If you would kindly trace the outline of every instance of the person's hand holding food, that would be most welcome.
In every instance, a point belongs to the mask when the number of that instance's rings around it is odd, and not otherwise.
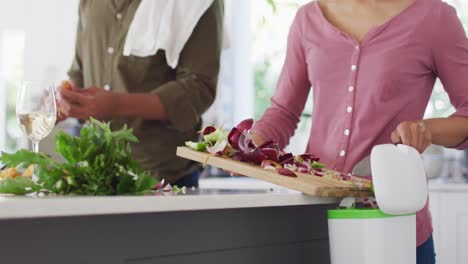
[[[60,85],[57,88],[56,102],[57,104],[57,117],[56,122],[57,124],[63,121],[69,117],[64,113],[63,109],[63,105],[66,104],[61,96],[61,90],[65,90],[72,91],[73,89],[73,85],[70,81],[64,80],[66,81],[62,81]]]
[[[74,89],[70,90],[66,89],[61,89],[60,91],[62,112],[68,117],[72,117],[84,120],[87,120],[91,117],[101,120],[107,120],[112,116],[113,108],[113,93],[97,87],[92,87],[84,89]]]

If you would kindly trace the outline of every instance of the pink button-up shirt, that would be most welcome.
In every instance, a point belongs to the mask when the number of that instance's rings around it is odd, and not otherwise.
[[[391,142],[391,132],[403,121],[422,119],[432,91],[436,78],[440,78],[456,110],[455,115],[468,117],[468,40],[454,9],[440,0],[416,0],[412,5],[384,24],[369,31],[360,44],[347,34],[342,32],[327,21],[316,2],[305,5],[298,12],[290,30],[285,63],[271,105],[255,126],[253,130],[264,138],[276,138],[282,147],[286,146],[293,135],[310,91],[313,92],[314,107],[312,117],[312,126],[306,151],[318,155],[327,166],[345,172],[350,172],[355,165],[369,154],[374,145]],[[426,241],[432,232],[431,217],[427,206],[417,214],[417,235],[418,245]],[[458,148],[468,148],[468,141],[465,141]]]

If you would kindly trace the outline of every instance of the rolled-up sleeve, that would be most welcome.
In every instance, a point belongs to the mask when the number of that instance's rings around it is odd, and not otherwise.
[[[273,138],[277,140],[281,148],[286,147],[289,143],[290,138],[293,136],[308,97],[311,85],[308,78],[306,58],[302,42],[301,9],[296,16],[291,26],[288,37],[288,42],[285,61],[277,85],[275,93],[271,100],[271,105],[265,112],[261,119],[257,121],[252,131],[264,139]]]
[[[216,91],[220,62],[220,54],[222,46],[223,14],[223,1],[216,0],[200,19],[192,34],[181,53],[176,71],[176,79],[154,89],[152,92],[159,95],[165,110],[168,115],[169,121],[174,128],[180,131],[188,131],[195,128],[201,119],[201,116],[211,105],[214,101],[216,95]]]
[[[468,39],[461,23],[457,16],[455,9],[447,4],[443,3],[443,8],[440,9],[440,19],[438,25],[439,30],[435,30],[437,35],[433,51],[436,72],[449,96],[451,103],[456,109],[454,116],[460,116],[468,118]],[[459,149],[468,149],[468,138],[463,142],[454,148]]]

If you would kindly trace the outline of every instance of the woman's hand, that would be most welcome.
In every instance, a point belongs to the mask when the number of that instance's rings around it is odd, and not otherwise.
[[[69,116],[66,114],[65,113],[63,109],[63,106],[65,103],[63,99],[60,94],[61,90],[69,90],[69,91],[73,90],[73,85],[70,81],[66,80],[67,81],[62,81],[60,85],[57,88],[56,98],[57,110],[57,115],[56,124],[57,124],[67,119]]]
[[[432,144],[432,134],[423,121],[406,121],[399,124],[396,129],[392,132],[391,137],[392,142],[395,143],[401,142],[406,145],[410,146],[416,149],[422,154],[426,148]]]
[[[87,120],[91,117],[101,120],[109,119],[113,114],[113,93],[97,87],[70,91],[65,89],[60,89],[60,94],[62,98],[61,104],[64,114],[70,117],[74,117],[80,119]]]
[[[254,142],[254,144],[258,146],[263,144],[265,141],[261,136],[255,133],[251,133],[253,142]],[[226,171],[232,176],[240,176],[244,177],[246,176],[242,175],[229,171]]]

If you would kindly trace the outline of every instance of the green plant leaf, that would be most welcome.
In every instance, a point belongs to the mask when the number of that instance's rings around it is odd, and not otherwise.
[[[21,164],[28,166],[28,165],[35,164],[42,166],[46,166],[55,163],[55,162],[46,155],[43,153],[36,153],[26,150],[20,150],[13,154],[11,154],[3,152],[2,153],[0,157],[0,161],[4,163],[9,167],[15,167]]]
[[[74,137],[62,132],[56,136],[56,151],[67,161],[63,163],[55,162],[42,152],[37,154],[26,150],[19,151],[13,154],[3,153],[0,157],[0,161],[11,167],[34,164],[38,165],[38,183],[45,189],[60,194],[101,195],[132,194],[142,194],[150,191],[157,184],[157,180],[153,178],[145,171],[141,167],[137,161],[132,158],[131,153],[130,142],[139,142],[127,125],[117,131],[111,131],[110,124],[91,119],[90,123],[81,130],[80,137]],[[14,189],[19,193],[22,191]]]
[[[20,176],[20,177],[4,179],[0,181],[0,193],[14,194],[18,195],[22,195],[30,193],[38,192],[41,188],[40,186],[36,184],[29,178]]]
[[[148,175],[141,175],[136,181],[136,192],[139,193],[144,192],[150,190],[156,186],[158,182],[156,179]]]

